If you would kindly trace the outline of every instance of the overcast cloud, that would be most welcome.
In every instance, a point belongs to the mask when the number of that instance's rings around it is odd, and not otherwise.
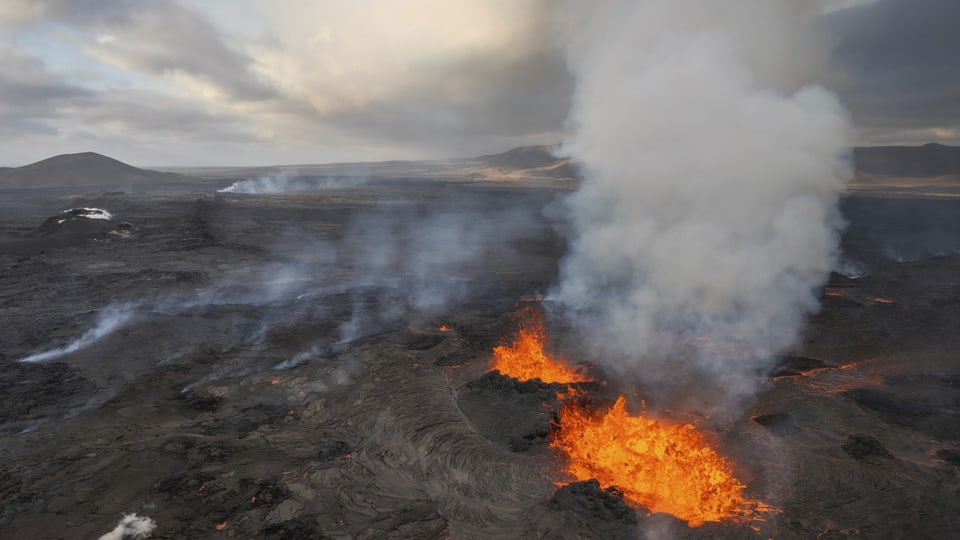
[[[269,2],[262,0],[209,0],[205,2],[106,0],[3,0],[0,9],[0,130],[7,141],[0,153],[0,164],[20,165],[59,153],[93,150],[139,165],[264,164],[466,156],[500,151],[518,145],[561,141],[574,84],[562,53],[573,4],[546,0],[401,0]],[[953,21],[960,21],[960,4],[952,0],[821,0],[824,28],[835,48],[826,79],[841,92],[865,143],[958,142],[960,73]]]
[[[870,4],[832,13],[824,17],[825,25],[837,41],[833,57],[840,80],[838,86],[864,140],[878,144],[920,144],[933,141],[960,145],[960,53],[960,3],[955,0],[878,0]]]

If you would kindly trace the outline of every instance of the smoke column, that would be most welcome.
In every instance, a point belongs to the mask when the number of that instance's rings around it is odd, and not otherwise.
[[[553,295],[571,316],[589,346],[609,367],[632,375],[667,394],[690,395],[691,384],[697,384],[697,403],[713,399],[712,407],[721,408],[752,392],[756,373],[770,362],[771,356],[796,342],[806,315],[818,309],[817,294],[837,257],[840,221],[836,206],[846,172],[848,118],[835,97],[820,87],[804,84],[814,75],[819,51],[812,31],[813,7],[788,0],[626,0],[592,4],[569,49],[569,66],[578,81],[563,151],[582,165],[583,187],[567,200],[572,218],[571,248],[561,267],[561,279]]]

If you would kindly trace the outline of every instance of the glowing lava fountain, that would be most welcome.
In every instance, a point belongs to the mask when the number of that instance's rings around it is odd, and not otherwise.
[[[579,481],[596,478],[602,486],[614,486],[621,490],[626,500],[656,512],[668,513],[688,522],[689,526],[698,526],[706,522],[728,520],[758,520],[757,513],[768,508],[762,503],[745,499],[743,492],[745,486],[734,477],[731,464],[714,451],[705,437],[692,425],[672,422],[628,414],[624,397],[620,396],[613,407],[603,413],[575,403],[564,404],[559,416],[559,428],[555,433],[550,446],[565,453],[568,459],[566,473]]]
[[[504,343],[494,348],[490,369],[499,371],[503,375],[523,381],[538,379],[545,383],[566,383],[589,382],[590,378],[567,365],[562,358],[553,358],[544,351],[545,337],[542,308],[538,306],[524,306],[518,310],[518,317],[520,321],[518,333],[514,341],[508,345]]]
[[[599,411],[576,400],[566,401],[560,411],[558,424],[551,441],[551,447],[566,455],[566,474],[577,482],[595,478],[604,487],[614,486],[620,490],[627,501],[655,512],[669,513],[694,526],[717,521],[761,521],[760,513],[772,510],[766,504],[744,497],[745,486],[734,477],[732,465],[715,451],[705,436],[692,425],[627,414],[625,397],[620,396],[610,410]],[[588,377],[567,365],[561,357],[553,358],[544,351],[545,337],[542,308],[537,304],[518,309],[519,331],[511,344],[502,343],[494,349],[490,369],[522,381],[538,379],[545,383],[574,383],[591,381]],[[561,400],[580,395],[572,389],[567,393],[558,393]]]

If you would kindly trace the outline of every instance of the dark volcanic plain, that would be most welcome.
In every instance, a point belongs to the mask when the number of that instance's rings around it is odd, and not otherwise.
[[[849,225],[843,237],[844,256],[865,274],[855,278],[834,274],[800,347],[772,363],[757,401],[739,419],[713,428],[721,453],[732,458],[750,494],[778,509],[758,524],[715,523],[692,529],[669,516],[627,510],[617,495],[585,482],[557,490],[561,463],[546,444],[557,388],[486,374],[491,348],[511,332],[516,303],[551,287],[566,246],[550,219],[570,184],[475,181],[381,177],[350,187],[265,195],[216,194],[231,181],[204,181],[138,193],[8,189],[0,199],[0,538],[99,538],[129,512],[156,520],[155,538],[558,538],[898,538],[946,538],[960,528],[960,199],[928,193],[856,191],[841,203]],[[106,209],[115,219],[46,222],[75,206]],[[592,390],[604,398],[625,390],[610,382]],[[65,347],[36,363],[18,360]],[[570,358],[600,366],[602,358]]]

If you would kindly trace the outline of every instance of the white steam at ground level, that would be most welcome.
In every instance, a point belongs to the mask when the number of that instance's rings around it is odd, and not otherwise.
[[[127,305],[112,305],[99,312],[96,324],[77,339],[63,346],[32,354],[19,360],[21,362],[43,362],[64,356],[86,348],[111,334],[131,322],[135,315],[134,307]]]
[[[287,173],[279,173],[274,175],[270,175],[252,179],[239,180],[224,188],[217,191],[221,193],[254,194],[271,194],[301,192],[317,191],[329,189],[340,189],[358,186],[366,183],[367,178],[359,176],[333,177],[305,177]]]
[[[840,219],[836,208],[846,171],[843,158],[848,146],[848,117],[834,96],[818,86],[803,86],[817,55],[814,36],[805,32],[816,13],[787,0],[736,0],[719,5],[709,1],[648,0],[643,2],[615,1],[596,5],[570,48],[570,66],[578,81],[564,151],[583,166],[584,185],[568,200],[573,222],[571,250],[562,264],[561,280],[553,296],[567,308],[591,347],[615,369],[633,373],[657,387],[676,390],[693,379],[707,381],[722,395],[714,405],[721,408],[754,390],[750,376],[776,353],[796,342],[806,315],[818,309],[817,294],[837,259]]]
[[[141,539],[148,538],[156,527],[155,521],[148,517],[142,517],[135,514],[124,514],[119,524],[112,530],[104,535],[100,536],[98,540],[110,540]]]

